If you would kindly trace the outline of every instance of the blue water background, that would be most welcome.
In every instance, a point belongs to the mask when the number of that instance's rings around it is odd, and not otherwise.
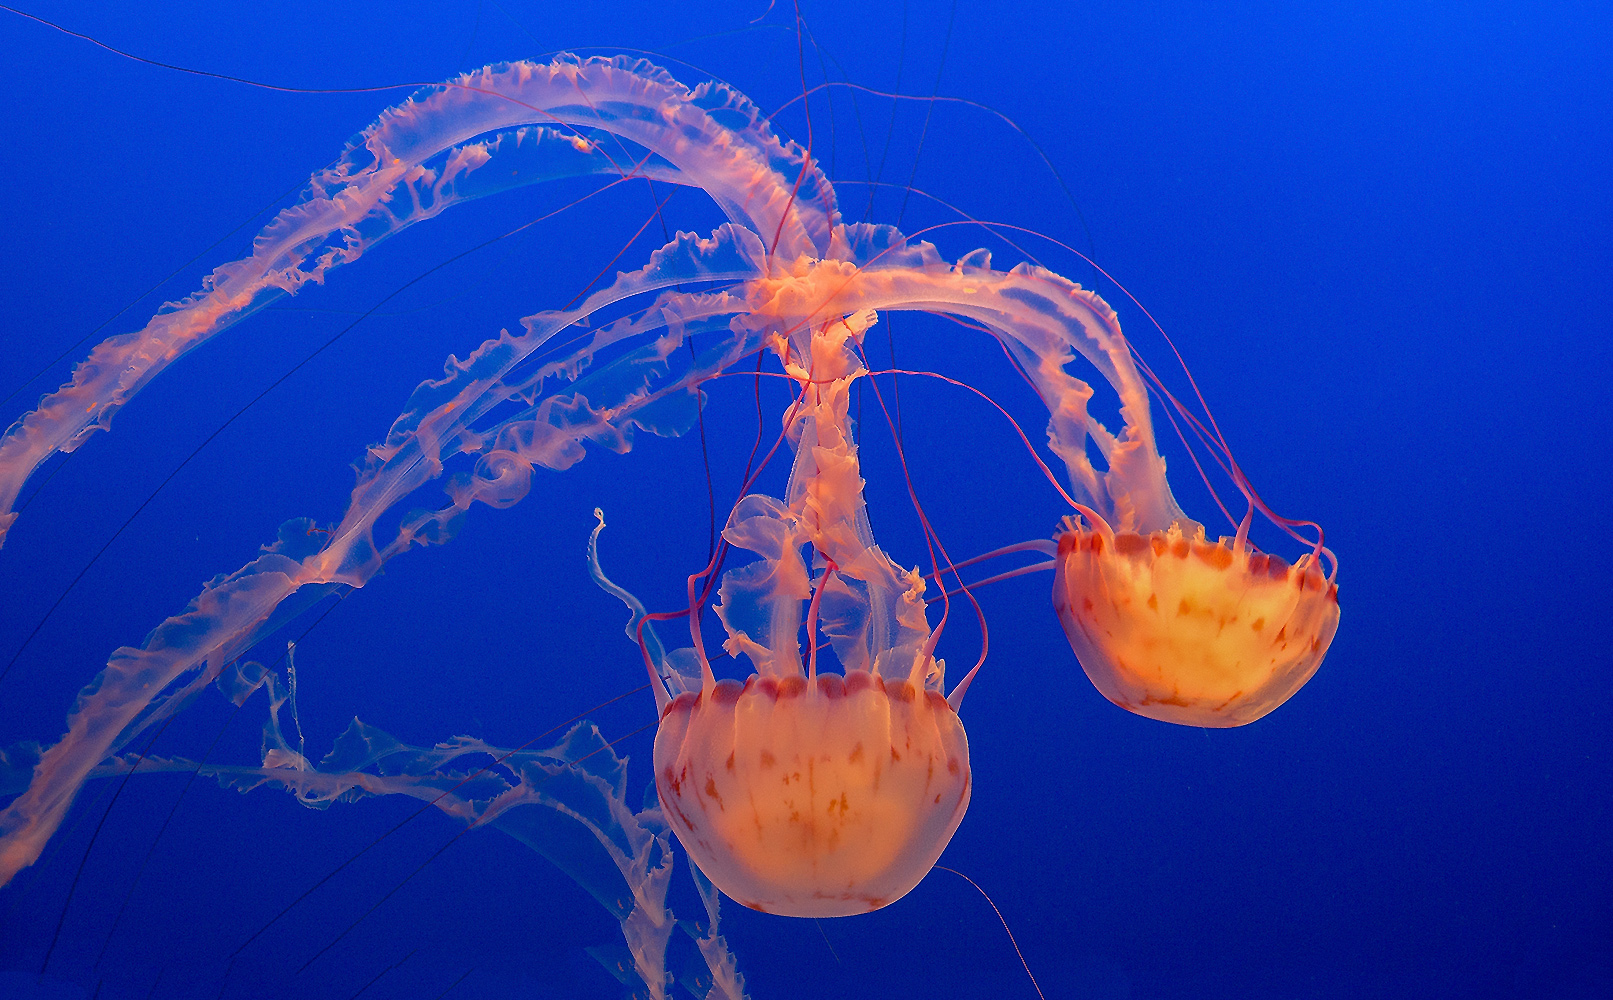
[[[884,181],[867,217],[914,229],[953,217],[907,184],[977,217],[1030,227],[1092,253],[1172,334],[1245,469],[1278,511],[1320,521],[1341,561],[1342,628],[1321,671],[1288,705],[1246,729],[1203,731],[1136,718],[1105,702],[1082,675],[1050,608],[1045,574],[984,589],[992,655],[964,705],[976,780],[972,808],[943,859],[993,894],[1048,998],[1603,997],[1613,995],[1613,785],[1606,514],[1613,421],[1609,338],[1613,301],[1613,16],[1600,4],[985,4],[836,3],[803,8],[825,58],[808,50],[805,77],[972,99],[1012,117],[1023,135],[982,110],[836,93],[813,100],[812,135],[852,217],[864,216],[870,175]],[[0,893],[0,992],[9,996],[350,997],[394,964],[365,996],[449,996],[616,998],[622,990],[583,949],[620,940],[614,919],[546,861],[494,830],[463,836],[304,973],[294,971],[459,830],[435,812],[416,820],[293,910],[224,977],[229,954],[286,903],[415,808],[389,799],[308,811],[271,788],[243,796],[200,780],[183,798],[110,939],[112,920],[185,781],[165,775],[132,780],[99,830],[42,982],[37,973],[106,798],[93,782],[45,860]],[[315,95],[272,92],[142,65],[2,14],[0,393],[47,371],[4,407],[7,421],[70,369],[51,360],[127,305],[101,335],[129,330],[247,247],[250,234],[352,135],[409,92]],[[450,546],[403,555],[308,634],[298,650],[302,726],[316,758],[355,715],[415,744],[467,733],[512,747],[642,682],[620,606],[588,583],[581,555],[596,504],[607,511],[606,567],[654,608],[671,609],[707,552],[708,512],[700,443],[694,436],[591,456],[504,512],[478,507]],[[450,264],[385,305],[244,413],[177,475],[81,577],[0,686],[0,743],[56,739],[74,695],[110,653],[181,609],[206,579],[247,562],[289,517],[339,518],[362,449],[380,438],[414,385],[524,314],[561,306],[603,270],[649,215],[651,195],[635,185]],[[788,11],[757,4],[305,3],[40,3],[29,9],[151,59],[295,87],[338,88],[437,80],[484,63],[563,50],[652,52],[684,80],[723,77],[772,110],[802,89]],[[176,363],[42,486],[0,553],[0,657],[7,658],[111,534],[221,422],[407,279],[586,191],[579,183],[456,207]],[[725,907],[723,925],[755,998],[1034,997],[999,921],[967,882],[941,871],[880,913],[813,924]],[[913,488],[954,556],[1048,534],[1064,511],[995,411],[952,389],[907,378],[899,390]],[[988,339],[937,320],[899,316],[870,335],[875,358],[935,368],[997,394],[1039,439],[1037,407]],[[864,459],[874,531],[901,563],[922,561],[922,541],[885,428],[865,399]],[[240,712],[210,693],[164,733],[154,752],[213,759],[256,761],[262,696]],[[756,430],[750,380],[713,384],[705,429],[721,518]],[[1222,533],[1179,442],[1160,434],[1184,506]],[[1164,370],[1172,358],[1136,307],[1099,282],[1144,354]],[[957,677],[979,654],[979,628],[959,610],[940,648]],[[988,244],[1003,267],[1021,255],[976,230],[952,226],[931,236],[948,259]],[[666,209],[671,226],[706,231],[720,219],[698,193],[681,192]],[[644,693],[593,716],[610,739],[653,718]],[[1092,274],[1068,254],[1031,240],[1024,245],[1079,281]],[[633,268],[662,237],[657,223],[620,258]],[[623,741],[643,787],[648,730]],[[681,917],[701,916],[681,872],[673,902]],[[1293,559],[1302,550],[1267,531],[1256,539]],[[799,104],[777,123],[804,141]],[[770,429],[783,391],[764,385]],[[1027,136],[1064,177],[1077,212]]]

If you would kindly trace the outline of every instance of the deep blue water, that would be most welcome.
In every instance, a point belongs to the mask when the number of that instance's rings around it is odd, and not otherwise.
[[[954,217],[908,185],[977,217],[1038,229],[1093,254],[1172,333],[1247,472],[1277,510],[1320,521],[1341,561],[1342,628],[1317,677],[1271,717],[1239,730],[1194,730],[1133,717],[1103,700],[1082,674],[1049,607],[1047,575],[983,590],[992,654],[963,708],[976,775],[973,806],[943,859],[993,894],[1048,998],[1613,996],[1613,768],[1605,504],[1612,483],[1613,21],[1604,5],[1004,5],[963,3],[810,4],[806,78],[980,101],[1014,119],[1023,135],[980,109],[834,91],[813,101],[812,136],[851,216],[918,227]],[[45,860],[0,892],[0,997],[350,997],[394,964],[364,996],[491,997],[616,998],[622,989],[583,949],[620,940],[615,920],[550,864],[493,830],[461,837],[306,971],[294,971],[459,831],[440,815],[421,816],[304,901],[225,973],[229,953],[284,905],[413,809],[379,799],[312,812],[271,788],[243,796],[180,775],[135,778],[106,811],[109,782],[91,783]],[[79,337],[137,329],[163,300],[187,294],[402,91],[335,95],[274,92],[138,64],[11,15],[0,15],[4,110],[0,385],[7,421],[67,374]],[[512,747],[642,682],[620,606],[589,583],[581,556],[596,504],[607,511],[606,568],[654,607],[671,609],[706,553],[709,518],[700,443],[692,437],[591,456],[508,511],[477,507],[451,545],[407,554],[329,614],[298,646],[302,724],[316,758],[355,715],[415,744],[467,733]],[[249,561],[287,517],[339,518],[356,458],[383,433],[414,385],[525,314],[562,305],[607,265],[651,211],[643,188],[623,188],[449,265],[389,302],[244,413],[171,480],[71,589],[0,686],[0,744],[56,739],[74,696],[109,655],[183,607],[204,580]],[[38,2],[30,10],[150,59],[289,86],[343,88],[438,80],[487,62],[576,51],[650,51],[685,81],[723,77],[772,110],[802,90],[789,14],[760,4],[614,4],[599,12],[525,3],[89,5]],[[217,338],[166,372],[38,489],[0,556],[0,658],[7,659],[106,540],[219,424],[404,281],[585,191],[564,185],[458,207]],[[723,925],[754,997],[1034,997],[1000,924],[968,883],[938,870],[902,901],[872,915],[812,923],[725,907]],[[909,379],[900,388],[915,490],[954,555],[1048,534],[1064,511],[998,417],[958,391]],[[955,373],[1003,399],[1039,438],[1036,405],[985,337],[902,315],[890,323],[898,362]],[[153,753],[256,762],[262,696],[240,712],[209,693],[163,733]],[[901,563],[924,557],[888,434],[869,419],[864,458],[874,530]],[[720,520],[756,429],[748,380],[713,385],[706,426]],[[1213,512],[1178,444],[1160,432],[1180,498],[1205,522]],[[1170,355],[1135,307],[1100,282],[1141,350],[1162,369]],[[643,693],[593,716],[611,739],[654,718]],[[682,192],[667,207],[673,226],[705,231],[721,220],[698,193]],[[979,652],[979,628],[955,615],[939,653],[965,668]],[[991,239],[955,226],[931,237],[951,259]],[[649,731],[624,741],[642,788]],[[662,240],[657,227],[621,257],[628,268]],[[1055,252],[1047,262],[1086,282],[1091,272]],[[799,104],[776,124],[805,141]],[[681,873],[673,907],[699,916]],[[1026,136],[1064,177],[1080,215]]]

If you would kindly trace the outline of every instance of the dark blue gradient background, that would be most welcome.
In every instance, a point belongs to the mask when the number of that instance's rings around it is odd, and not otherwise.
[[[1613,294],[1613,20],[1604,4],[957,4],[916,3],[810,3],[807,78],[975,100],[1011,116],[1024,135],[979,109],[834,91],[813,98],[812,136],[850,215],[917,228],[954,218],[930,194],[973,216],[1033,228],[1094,254],[1172,333],[1248,473],[1277,510],[1322,522],[1341,561],[1341,631],[1319,674],[1290,703],[1250,728],[1207,732],[1134,718],[1099,697],[1070,654],[1038,575],[983,590],[992,655],[963,708],[977,780],[971,811],[943,859],[993,894],[1049,998],[1607,997],[1613,994],[1613,818],[1607,521],[1613,412],[1609,339]],[[111,922],[184,778],[138,777],[118,798],[87,861],[44,981],[39,967],[105,798],[92,783],[47,858],[0,892],[0,996],[349,998],[391,965],[365,997],[435,998],[470,969],[451,997],[616,998],[622,990],[583,949],[620,940],[614,919],[543,859],[493,830],[464,836],[303,974],[294,971],[459,829],[436,813],[417,819],[296,908],[225,976],[228,954],[283,905],[414,808],[388,799],[308,811],[273,789],[242,796],[199,781],[185,796],[109,941]],[[104,334],[129,330],[245,248],[252,232],[403,90],[359,95],[283,94],[141,65],[1,13],[0,392],[9,392],[125,305]],[[607,510],[606,567],[654,608],[671,608],[707,551],[708,515],[699,441],[692,437],[589,458],[508,511],[477,507],[452,545],[406,555],[330,614],[298,648],[302,722],[316,758],[354,715],[416,744],[468,733],[511,747],[641,682],[620,606],[588,583],[581,556],[596,504]],[[110,653],[183,607],[204,580],[245,563],[287,517],[339,518],[356,457],[383,433],[414,385],[524,314],[562,305],[604,268],[650,213],[650,194],[635,185],[446,266],[385,305],[233,423],[165,488],[82,578],[0,685],[0,744],[57,738],[74,695]],[[737,4],[321,3],[39,3],[34,11],[151,59],[291,86],[337,88],[438,80],[479,64],[552,52],[650,50],[685,81],[720,75],[772,110],[802,89],[788,10]],[[157,484],[229,415],[405,280],[586,190],[565,184],[457,208],[208,343],[165,373],[41,487],[0,554],[0,656],[9,658],[55,598]],[[967,882],[940,870],[885,911],[815,924],[725,908],[724,927],[755,998],[1034,997],[1000,924]],[[1063,511],[1000,417],[958,390],[906,378],[900,396],[915,490],[954,555],[1048,534]],[[873,358],[960,375],[998,397],[1040,438],[1036,406],[989,340],[942,322],[901,316],[873,331]],[[887,429],[867,411],[863,439],[871,514],[882,544],[907,565],[924,555]],[[197,757],[226,725],[214,760],[256,761],[262,697],[238,715],[211,693],[164,733],[154,752]],[[749,380],[712,384],[706,425],[720,518],[756,430]],[[1183,505],[1221,533],[1179,442],[1161,435]],[[1097,283],[1144,354],[1165,370],[1169,349],[1113,286]],[[956,612],[940,649],[959,675],[979,652],[979,627]],[[1003,267],[1021,256],[975,228],[930,234],[948,259],[988,244]],[[594,716],[611,739],[648,723],[654,708],[642,693]],[[720,220],[697,192],[667,206],[674,226],[705,231]],[[64,360],[5,404],[7,420],[69,372]],[[1024,243],[1082,282],[1091,272],[1057,248]],[[649,733],[623,742],[642,788]],[[699,916],[682,873],[672,903],[683,917]],[[633,268],[661,237],[655,225],[621,262]],[[796,104],[777,126],[804,141],[808,124]],[[1026,136],[1064,176],[1080,216]]]

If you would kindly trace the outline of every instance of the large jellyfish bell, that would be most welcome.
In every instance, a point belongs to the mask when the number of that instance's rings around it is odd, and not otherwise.
[[[931,870],[962,820],[970,799],[968,747],[961,721],[943,696],[904,679],[854,672],[782,679],[754,675],[742,685],[732,679],[718,682],[709,696],[686,693],[674,700],[663,715],[655,744],[656,786],[670,825],[703,872],[730,897],[756,910],[801,917],[845,916],[877,909],[907,894]]]

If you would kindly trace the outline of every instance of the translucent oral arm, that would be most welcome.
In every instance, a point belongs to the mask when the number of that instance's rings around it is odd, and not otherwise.
[[[654,255],[646,268],[624,275],[571,311],[538,314],[525,320],[526,333],[491,339],[463,362],[450,357],[443,379],[422,383],[384,444],[372,448],[342,522],[331,532],[313,532],[311,522],[286,522],[277,541],[241,570],[213,579],[184,612],[156,626],[140,648],[122,647],[113,653],[104,670],[80,694],[63,737],[41,755],[28,789],[0,812],[0,886],[36,859],[92,769],[162,715],[150,709],[170,687],[204,671],[215,673],[287,620],[280,611],[294,595],[321,594],[333,583],[362,587],[389,558],[417,545],[445,541],[473,501],[506,507],[526,495],[533,463],[562,470],[582,458],[584,440],[625,452],[632,444],[634,427],[672,436],[694,423],[698,385],[749,349],[744,333],[674,376],[666,362],[682,342],[683,330],[733,313],[740,301],[723,293],[665,295],[647,312],[605,326],[584,343],[543,364],[521,367],[557,333],[624,299],[680,284],[739,280],[756,275],[763,251],[755,234],[727,225],[708,240],[685,234]],[[474,471],[449,480],[450,505],[405,519],[391,542],[378,547],[372,538],[376,519],[443,471],[443,460],[461,452],[481,454]],[[573,378],[521,411],[474,431],[472,425],[500,403],[539,394],[546,379]],[[669,327],[667,334],[578,378],[604,348]]]
[[[748,284],[751,314],[785,324],[809,324],[867,309],[930,311],[966,317],[995,331],[1018,359],[1049,405],[1048,446],[1065,462],[1078,497],[1104,515],[1116,530],[1149,532],[1163,529],[1183,516],[1166,482],[1164,461],[1156,447],[1147,392],[1112,310],[1099,296],[1052,272],[1023,264],[1005,273],[991,269],[989,255],[980,250],[951,265],[942,260],[929,243],[908,244],[890,227],[852,226],[842,230],[841,260],[799,261],[794,267]],[[1113,434],[1086,411],[1093,389],[1067,369],[1078,353],[1100,372],[1118,395],[1123,427]],[[1096,469],[1086,451],[1089,436],[1105,459],[1107,469]]]
[[[131,774],[190,773],[211,776],[223,787],[244,793],[263,786],[280,787],[310,808],[321,809],[367,797],[400,796],[416,799],[470,826],[497,828],[545,857],[588,892],[620,923],[628,962],[654,996],[663,996],[668,939],[680,925],[666,901],[672,873],[669,831],[658,807],[635,812],[628,804],[627,764],[591,723],[580,723],[554,746],[539,750],[500,748],[463,735],[429,747],[406,745],[382,730],[354,719],[317,767],[284,741],[278,716],[287,696],[273,672],[244,677],[260,665],[248,664],[219,682],[233,686],[237,705],[264,686],[270,701],[262,767],[147,756],[114,758],[96,768],[90,777],[126,779]],[[721,989],[712,996],[742,1000],[743,978],[716,924],[716,903],[691,865],[711,925],[694,940]],[[590,836],[577,838],[574,823]]]
[[[16,516],[12,509],[25,482],[51,454],[75,450],[171,362],[281,295],[294,293],[393,234],[463,201],[541,180],[584,174],[639,176],[704,187],[733,221],[763,235],[785,258],[825,252],[837,214],[828,182],[793,143],[781,143],[753,104],[722,84],[688,89],[655,66],[640,60],[561,57],[549,64],[518,63],[488,67],[424,91],[382,114],[333,165],[315,174],[299,204],[280,213],[255,238],[251,256],[215,269],[197,293],[167,307],[138,332],[113,336],[96,347],[69,380],[0,435],[0,545]],[[648,152],[641,155],[621,143],[591,140],[574,129],[613,134]]]
[[[866,374],[855,348],[876,316],[866,312],[805,325],[771,314],[747,314],[735,326],[756,328],[779,354],[787,375],[798,380],[799,397],[786,407],[784,431],[796,454],[784,500],[753,493],[738,501],[722,534],[727,543],[761,557],[724,574],[716,610],[728,634],[727,651],[748,657],[759,675],[776,678],[797,677],[804,673],[800,640],[803,610],[809,605],[807,630],[828,636],[843,669],[926,680],[930,666],[915,663],[931,632],[925,617],[924,582],[915,570],[902,570],[875,543],[866,508],[858,453],[849,418],[850,385]]]

